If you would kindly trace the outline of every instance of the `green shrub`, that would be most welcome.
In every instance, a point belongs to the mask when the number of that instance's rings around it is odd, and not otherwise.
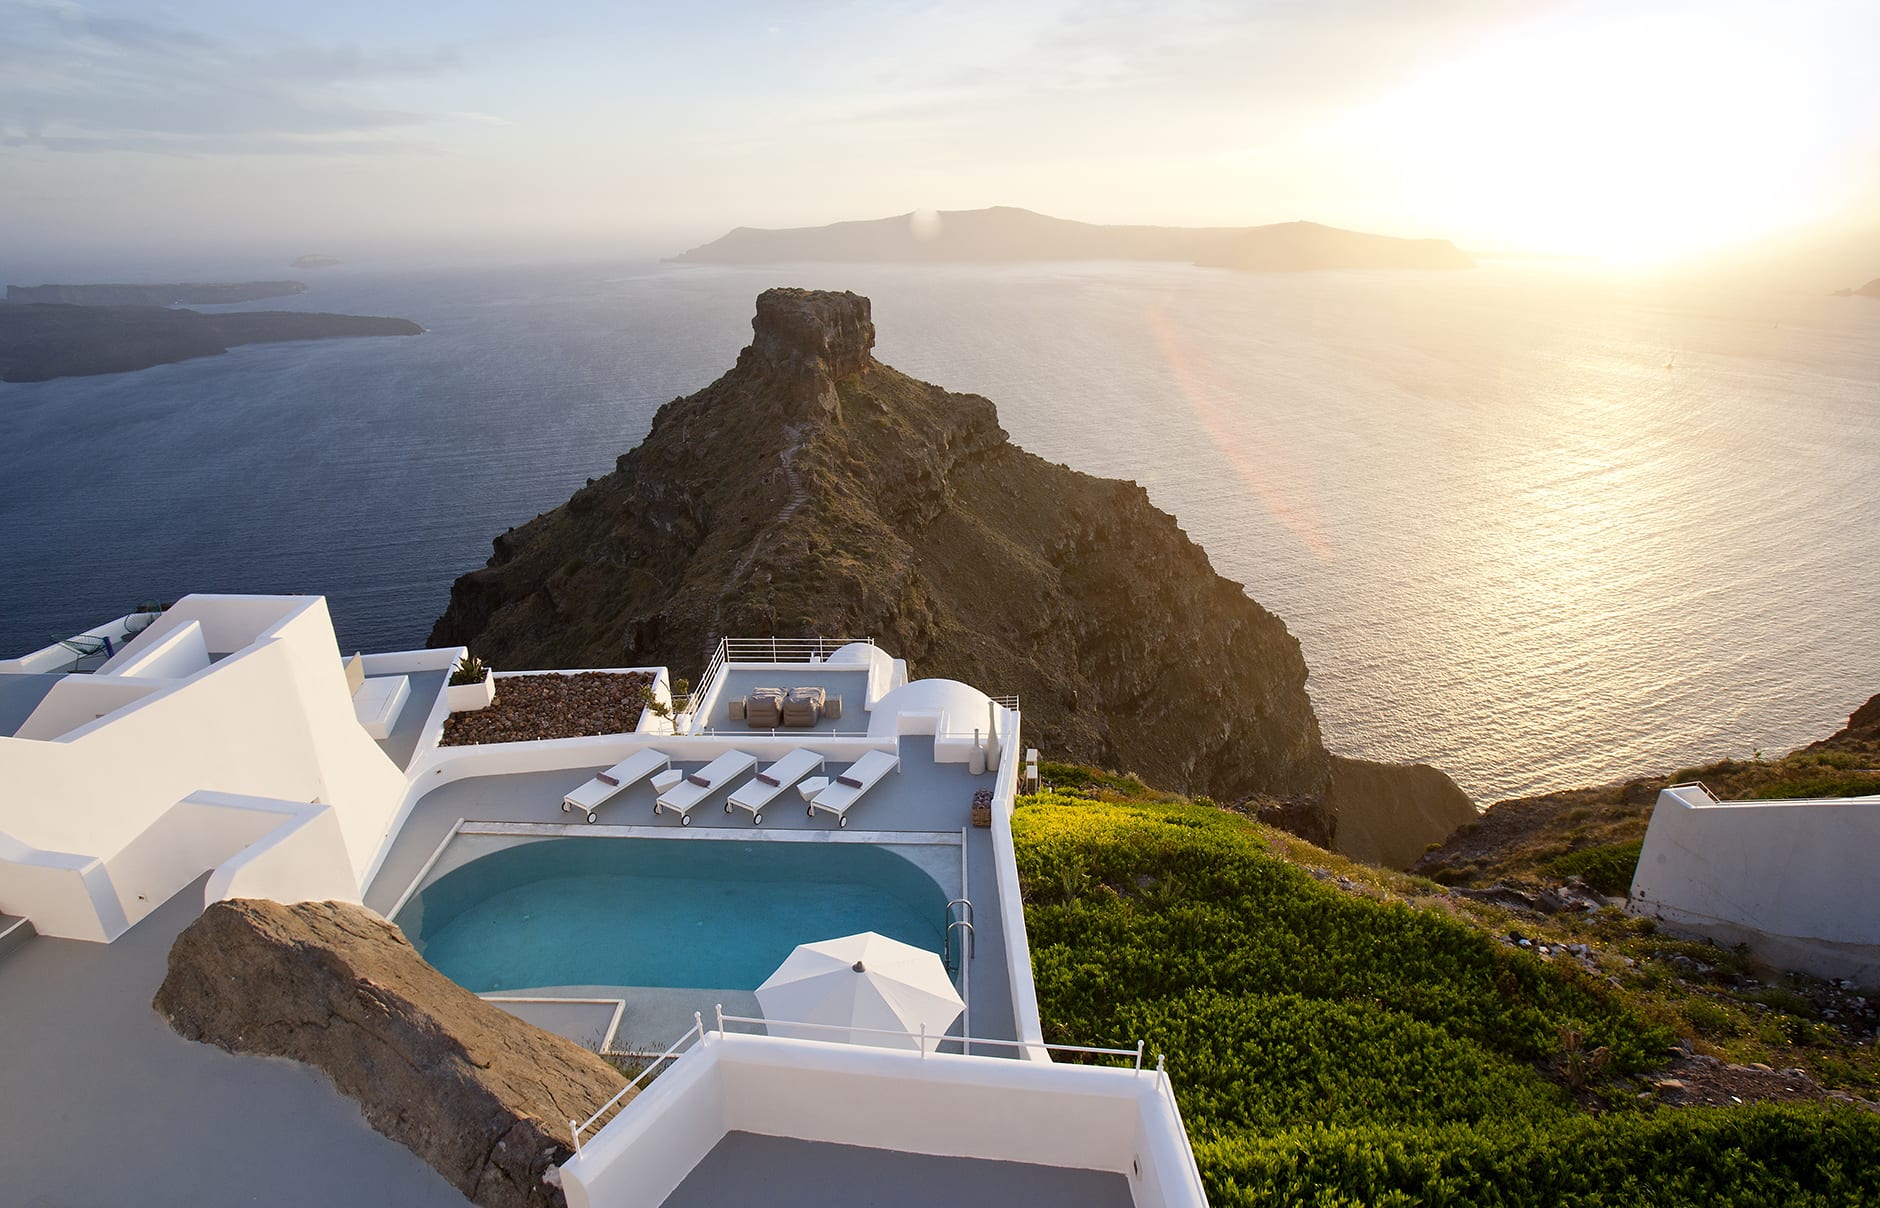
[[[1213,1204],[1414,1205],[1817,1205],[1880,1202],[1880,1119],[1857,1112],[1797,1106],[1588,1115],[1550,1072],[1577,1085],[1660,1067],[1671,1030],[1638,1014],[1602,979],[1569,962],[1547,963],[1443,912],[1351,893],[1321,881],[1269,850],[1262,828],[1238,816],[1178,803],[1096,801],[1057,791],[1025,800],[1012,819],[1041,1014],[1051,1041],[1131,1048],[1139,1037],[1164,1054]],[[1719,1007],[1712,1026],[1748,1028]]]
[[[1642,848],[1642,840],[1584,848],[1555,858],[1550,863],[1550,868],[1559,876],[1580,876],[1592,889],[1609,896],[1622,896],[1628,894]]]
[[[1848,797],[1880,794],[1880,776],[1865,775],[1811,777],[1803,780],[1778,782],[1762,786],[1755,791],[1756,799],[1803,799]]]
[[[488,674],[488,669],[481,659],[466,653],[455,666],[449,678],[448,685],[457,686],[482,683]]]

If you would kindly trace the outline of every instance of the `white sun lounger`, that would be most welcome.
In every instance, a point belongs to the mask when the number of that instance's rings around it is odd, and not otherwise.
[[[689,775],[676,786],[656,799],[654,812],[657,816],[669,808],[680,814],[682,826],[691,824],[690,811],[757,764],[756,757],[741,751],[732,751],[720,756],[698,771]]]
[[[561,808],[564,813],[572,809],[584,813],[589,824],[596,821],[598,808],[629,787],[669,766],[671,758],[663,752],[648,748],[640,751],[603,772],[564,797]]]
[[[836,814],[839,826],[846,827],[848,810],[890,772],[898,771],[899,755],[884,751],[870,751],[834,780],[810,802],[806,813],[812,817],[820,810]]]
[[[806,776],[823,767],[823,756],[813,751],[798,747],[758,773],[756,777],[735,791],[726,802],[725,813],[731,813],[733,805],[751,811],[753,825],[761,824],[763,809],[774,799]]]

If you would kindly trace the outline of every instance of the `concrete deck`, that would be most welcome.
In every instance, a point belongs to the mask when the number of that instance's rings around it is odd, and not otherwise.
[[[12,737],[37,708],[56,683],[64,677],[65,672],[44,674],[0,674],[0,736]]]
[[[327,1208],[341,1204],[397,1204],[404,1208],[466,1208],[467,1200],[406,1148],[374,1132],[353,1102],[341,1096],[321,1073],[293,1062],[232,1054],[178,1037],[151,1007],[174,938],[200,911],[204,882],[200,879],[110,945],[36,937],[0,959],[0,1064],[6,1092],[0,1099],[0,1171],[5,1172],[3,1202],[23,1208],[136,1205],[140,1208],[231,1208],[265,1203],[273,1208]]]
[[[997,894],[996,872],[990,830],[969,827],[973,791],[994,786],[994,774],[972,775],[964,764],[935,764],[931,737],[901,738],[902,771],[891,774],[850,810],[850,831],[959,832],[964,828],[968,876],[966,895],[975,905],[976,944],[967,993],[969,1034],[990,1039],[1016,1040],[1016,1024]],[[387,917],[458,821],[568,824],[577,836],[588,824],[560,810],[560,799],[605,765],[561,771],[473,778],[441,786],[418,801],[364,897],[365,903]],[[778,831],[836,831],[828,815],[809,818],[800,797],[790,789],[765,811],[763,825],[754,828],[746,812],[724,813],[721,795],[694,809],[692,826],[683,828],[674,814],[652,815],[655,792],[645,782],[622,793],[600,811],[600,823],[652,827],[672,836],[730,832],[758,837]],[[629,1032],[635,1045],[670,1020],[684,1020],[659,1042],[661,1048],[689,1023],[690,1010],[711,1011],[709,992],[694,1006],[647,1003],[638,1011],[630,1000],[628,1011],[638,1017]],[[836,762],[825,769],[831,777],[847,766]],[[673,766],[691,772],[703,763],[680,763]],[[726,1001],[727,1012],[740,1014],[731,1001]]]
[[[1133,1198],[1125,1175],[982,1159],[920,1155],[732,1131],[717,1144],[663,1203],[663,1208],[719,1208],[724,1205],[764,1205],[768,1208],[821,1208],[878,1205],[896,1208],[957,1208],[961,1205],[1025,1205],[1029,1208],[1131,1208]]]
[[[450,672],[446,670],[431,672],[408,673],[409,694],[396,723],[386,739],[377,741],[381,749],[402,772],[408,769],[427,721],[439,697],[444,692]]]
[[[787,670],[753,670],[735,667],[723,672],[723,688],[718,692],[705,726],[712,732],[733,735],[751,730],[745,722],[731,719],[728,714],[729,701],[744,697],[754,688],[822,687],[830,698],[841,697],[843,710],[840,720],[823,719],[813,728],[780,728],[777,733],[811,735],[821,733],[861,734],[867,731],[869,714],[865,708],[868,677],[867,670],[833,669],[823,665],[804,664]],[[771,733],[767,728],[758,733]]]

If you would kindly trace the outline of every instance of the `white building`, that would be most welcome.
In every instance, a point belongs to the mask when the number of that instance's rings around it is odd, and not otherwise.
[[[1020,770],[1018,705],[951,681],[909,680],[906,665],[866,642],[727,641],[675,722],[646,711],[627,733],[477,746],[439,746],[448,713],[488,702],[487,688],[446,686],[461,649],[341,657],[323,598],[190,596],[157,615],[128,616],[0,667],[0,1069],[35,1086],[33,1108],[0,1126],[0,1165],[23,1202],[462,1203],[458,1193],[375,1133],[312,1072],[185,1043],[167,1032],[148,1007],[171,938],[209,902],[235,897],[359,902],[398,922],[447,974],[526,1018],[611,1046],[672,1053],[658,1080],[611,1117],[581,1123],[561,1184],[572,1205],[846,1202],[841,1190],[884,1180],[990,1202],[1191,1206],[1206,1202],[1167,1077],[1139,1052],[1103,1054],[1112,1066],[1054,1062],[1038,1016],[1009,822]],[[522,877],[527,893],[554,893],[562,862],[643,858],[656,850],[660,864],[695,864],[694,880],[733,860],[772,862],[778,892],[813,896],[814,877],[787,869],[849,860],[888,918],[942,953],[966,1010],[935,1048],[764,1034],[745,967],[793,913],[691,946],[707,968],[603,983],[589,966],[559,968],[552,933],[486,943],[477,899]],[[826,703],[793,726],[754,723],[744,704],[770,686],[816,688]],[[598,772],[635,759],[666,770],[587,806]],[[766,795],[750,772],[792,754],[819,774]],[[712,766],[739,766],[738,784],[771,804],[734,810],[731,779],[691,792]],[[514,949],[529,959],[512,967],[449,963],[460,948],[480,960]],[[649,676],[656,700],[670,703],[664,668],[605,669]],[[990,826],[972,825],[973,798],[991,796]],[[705,796],[703,809],[654,805]]]

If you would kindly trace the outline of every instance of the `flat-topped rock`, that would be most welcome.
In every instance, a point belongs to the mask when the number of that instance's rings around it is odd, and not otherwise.
[[[549,1208],[566,1202],[542,1177],[569,1156],[568,1120],[587,1118],[626,1083],[618,1071],[594,1053],[514,1017],[454,983],[424,961],[399,930],[363,907],[332,901],[287,906],[257,899],[214,903],[176,939],[154,1006],[184,1038],[215,1044],[231,1052],[285,1057],[315,1066],[358,1103],[374,1129],[408,1147],[484,1208]]]

